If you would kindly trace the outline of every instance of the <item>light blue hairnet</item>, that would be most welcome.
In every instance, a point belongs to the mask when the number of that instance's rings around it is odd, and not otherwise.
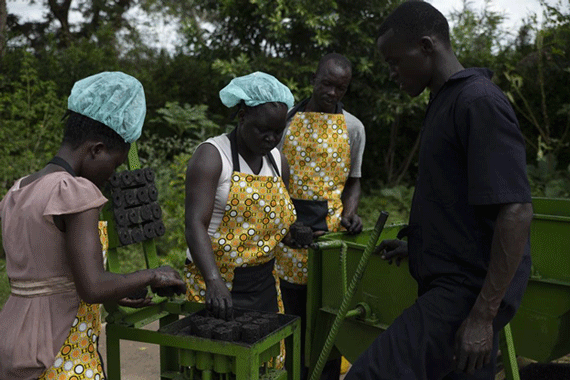
[[[140,137],[146,113],[146,104],[143,86],[136,78],[121,72],[102,72],[75,82],[68,100],[68,109],[103,123],[118,133],[126,142],[131,143],[135,141]]]
[[[222,103],[228,107],[232,107],[238,104],[243,100],[248,107],[253,107],[270,102],[280,102],[285,103],[289,109],[294,105],[294,98],[288,87],[283,84],[271,75],[261,72],[256,72],[245,76],[235,78],[225,87],[219,93]]]

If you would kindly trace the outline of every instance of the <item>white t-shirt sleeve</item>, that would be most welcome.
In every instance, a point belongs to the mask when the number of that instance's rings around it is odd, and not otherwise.
[[[360,178],[362,174],[361,169],[366,140],[364,126],[360,120],[345,110],[343,110],[348,131],[351,151],[351,166],[349,174],[349,177]]]

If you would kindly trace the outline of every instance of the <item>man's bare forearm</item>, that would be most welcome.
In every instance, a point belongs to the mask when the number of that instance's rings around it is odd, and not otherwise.
[[[491,249],[491,256],[488,271],[483,286],[471,311],[471,316],[486,320],[492,320],[496,316],[502,300],[517,270],[524,252],[529,236],[532,217],[532,203],[513,203],[502,206],[497,216]]]
[[[357,211],[361,193],[360,178],[349,177],[346,182],[341,199],[343,204],[343,210],[342,215],[345,216],[353,215],[357,213]]]

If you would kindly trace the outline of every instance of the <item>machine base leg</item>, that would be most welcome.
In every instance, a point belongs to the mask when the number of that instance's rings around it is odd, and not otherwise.
[[[520,380],[519,372],[513,340],[510,324],[507,324],[502,331],[499,339],[499,343],[500,349],[502,353],[502,357],[505,373],[505,378],[508,380]]]

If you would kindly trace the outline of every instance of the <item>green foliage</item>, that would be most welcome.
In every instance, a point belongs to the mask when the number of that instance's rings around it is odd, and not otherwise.
[[[103,27],[91,35],[91,38],[80,38],[72,41],[65,47],[55,47],[56,41],[52,41],[42,50],[38,52],[38,71],[43,78],[51,78],[57,85],[56,90],[60,96],[67,97],[70,93],[74,83],[79,80],[102,71],[115,71],[120,70],[129,74],[133,73],[124,65],[120,64],[118,47],[114,40],[114,31],[108,27]]]
[[[31,54],[27,53],[23,55],[18,78],[15,82],[7,81],[5,77],[0,77],[0,119],[2,123],[0,130],[0,141],[6,142],[0,145],[0,190],[2,194],[10,187],[17,178],[35,171],[43,167],[56,152],[61,142],[63,127],[61,119],[65,111],[65,101],[56,95],[55,83],[51,81],[45,81],[39,78],[36,68],[37,62]]]
[[[189,153],[183,153],[174,157],[172,161],[161,170],[157,170],[157,186],[159,190],[159,200],[163,213],[163,220],[165,224],[167,233],[158,240],[157,248],[159,255],[172,255],[184,257],[187,246],[185,238],[184,216],[185,214],[185,175],[187,163],[191,156]]]
[[[165,108],[161,108],[157,112],[160,117],[156,118],[153,122],[174,132],[173,136],[162,137],[156,134],[143,138],[139,146],[139,154],[142,167],[152,167],[156,174],[156,183],[159,194],[159,202],[163,211],[163,220],[167,231],[166,235],[157,240],[157,249],[165,263],[171,262],[176,265],[181,265],[180,261],[185,257],[186,244],[184,232],[184,223],[185,175],[187,163],[196,147],[208,138],[222,133],[220,127],[207,118],[207,106],[190,106],[186,104],[181,106],[176,102],[168,102]]]
[[[570,165],[564,170],[559,170],[553,171],[550,166],[550,163],[543,159],[537,161],[536,165],[527,165],[527,171],[529,180],[531,187],[532,196],[540,197],[563,198],[570,198]]]
[[[562,13],[559,9],[543,4],[545,22],[540,26],[534,18],[525,26],[534,36],[534,44],[526,38],[526,44],[519,47],[521,53],[518,61],[510,66],[505,74],[508,84],[507,94],[517,113],[528,147],[529,156],[545,163],[551,175],[568,165],[570,161],[570,154],[567,148],[570,142],[570,90],[566,84],[570,78],[570,15]]]
[[[223,86],[233,77],[260,70],[274,75],[288,85],[298,101],[310,96],[312,90],[311,79],[321,57],[329,52],[338,52],[346,56],[353,64],[353,81],[343,101],[347,110],[358,117],[365,125],[368,141],[373,143],[372,148],[365,151],[362,175],[368,180],[362,185],[372,187],[382,182],[395,183],[409,178],[406,170],[415,168],[409,164],[413,161],[414,153],[404,148],[414,146],[420,127],[427,96],[412,100],[388,80],[388,68],[383,65],[375,45],[379,23],[401,1],[375,0],[319,0],[315,1],[231,0],[220,2],[208,0],[196,0],[191,11],[186,4],[166,2],[186,27],[184,31],[188,45],[184,47],[186,54],[213,61],[214,78],[222,80],[212,82]],[[218,104],[217,92],[211,92],[207,104]]]
[[[389,213],[389,223],[406,223],[408,222],[412,199],[414,191],[414,187],[408,187],[402,185],[390,188],[376,189],[369,194],[362,197],[359,206],[358,213],[362,220],[365,228],[370,228],[374,227],[380,211],[385,211]]]
[[[176,102],[166,102],[165,108],[161,108],[157,112],[166,123],[165,125],[177,135],[185,138],[189,138],[194,143],[203,141],[218,129],[218,126],[207,118],[207,105],[202,105],[192,106],[188,104],[181,106]]]
[[[494,70],[499,70],[508,58],[507,55],[512,52],[513,39],[509,32],[502,26],[507,17],[504,14],[490,10],[491,0],[485,0],[485,5],[482,9],[478,11],[474,9],[472,3],[468,0],[463,0],[463,5],[462,9],[453,11],[449,16],[449,20],[453,27],[450,34],[453,49],[461,63],[466,67],[488,67]]]

